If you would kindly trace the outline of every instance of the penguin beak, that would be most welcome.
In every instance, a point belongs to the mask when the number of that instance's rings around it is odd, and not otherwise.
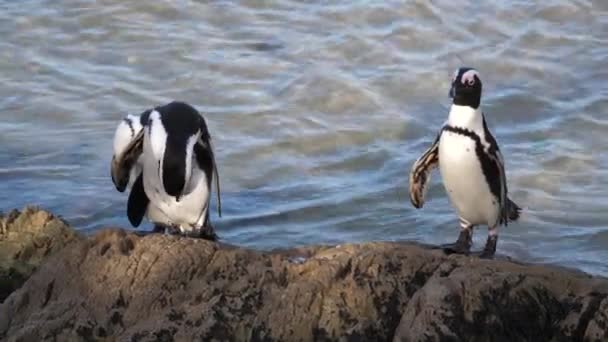
[[[128,179],[126,182],[125,176],[121,171],[119,167],[119,163],[115,156],[112,157],[111,166],[111,172],[112,180],[118,192],[124,192],[128,182]]]

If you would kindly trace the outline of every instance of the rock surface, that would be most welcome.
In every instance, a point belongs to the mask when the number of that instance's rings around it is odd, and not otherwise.
[[[62,220],[46,211],[31,207],[27,207],[22,212],[14,210],[5,215],[0,214],[0,302],[4,301],[9,294],[22,285],[45,258],[61,249],[68,243],[77,238],[77,234]]]
[[[419,245],[399,243],[378,243],[352,244],[333,247],[318,246],[285,251],[259,252],[196,239],[154,234],[142,237],[125,231],[107,229],[88,239],[79,240],[50,257],[27,282],[0,306],[0,339],[11,341],[89,341],[100,340],[123,341],[392,341],[608,341],[608,280],[554,267],[516,264],[512,262],[451,255]]]

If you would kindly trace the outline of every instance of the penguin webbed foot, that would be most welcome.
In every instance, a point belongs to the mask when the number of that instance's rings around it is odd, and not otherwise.
[[[158,233],[170,235],[181,235],[187,237],[194,238],[198,238],[211,241],[217,241],[220,239],[215,232],[213,226],[209,225],[203,227],[197,228],[181,233],[179,226],[171,225],[156,224],[153,229],[152,233]]]
[[[175,235],[179,234],[180,231],[178,227],[171,225],[156,224],[153,229],[153,233],[158,233],[170,235]]]
[[[197,237],[206,240],[216,242],[219,238],[215,231],[214,227],[210,225],[206,225],[208,226],[201,227],[199,231],[197,233]]]
[[[467,255],[470,253],[470,249],[472,244],[472,235],[470,229],[462,229],[457,240],[455,243],[447,244],[440,245],[440,248],[447,254],[460,254]]]
[[[488,236],[485,247],[482,251],[475,253],[479,258],[484,259],[493,259],[495,255],[498,237],[499,236],[495,235],[493,236]]]
[[[183,235],[191,238],[195,238],[202,239],[215,242],[219,239],[212,225],[208,225],[198,228],[193,227],[193,229],[183,234]]]

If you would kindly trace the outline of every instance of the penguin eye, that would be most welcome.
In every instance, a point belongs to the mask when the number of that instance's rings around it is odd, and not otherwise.
[[[468,80],[467,83],[470,87],[471,86],[475,84],[475,82],[474,78],[472,78]]]

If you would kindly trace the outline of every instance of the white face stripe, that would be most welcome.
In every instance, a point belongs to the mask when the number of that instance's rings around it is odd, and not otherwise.
[[[478,79],[480,79],[480,75],[479,74],[476,70],[472,69],[470,70],[469,70],[462,75],[461,80],[462,84],[464,84],[473,85],[476,81],[475,82],[475,77],[476,75]]]
[[[149,134],[151,146],[154,158],[158,161],[162,161],[164,156],[166,140],[167,140],[167,134],[164,127],[161,122],[160,113],[154,110],[150,113],[149,122],[150,130]]]
[[[114,155],[116,156],[120,155],[135,136],[141,131],[142,127],[140,121],[140,117],[133,115],[127,115],[119,124],[116,129],[113,143]]]

